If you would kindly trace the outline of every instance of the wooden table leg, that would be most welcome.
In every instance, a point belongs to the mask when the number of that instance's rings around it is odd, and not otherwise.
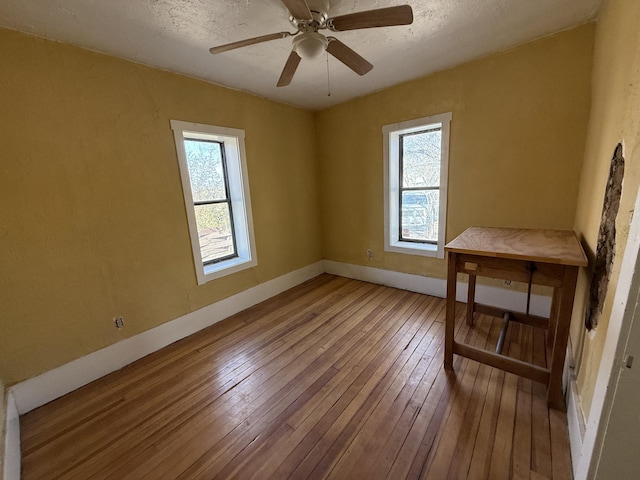
[[[448,369],[453,369],[453,347],[454,339],[455,317],[456,287],[457,278],[456,263],[456,253],[448,252],[448,259],[447,287],[446,308],[445,331],[445,348],[444,367]]]
[[[468,285],[467,311],[466,321],[468,326],[473,326],[474,322],[475,302],[475,293],[476,279],[476,275],[469,274]]]
[[[554,288],[553,292],[552,303],[549,318],[549,325],[547,331],[547,346],[552,347],[554,342],[555,336],[556,327],[558,319],[559,306],[562,293],[562,288]]]
[[[566,266],[560,296],[551,361],[549,367],[550,371],[548,388],[547,389],[547,398],[548,406],[564,411],[566,411],[566,405],[562,387],[562,377],[572,313],[578,271],[578,267]]]

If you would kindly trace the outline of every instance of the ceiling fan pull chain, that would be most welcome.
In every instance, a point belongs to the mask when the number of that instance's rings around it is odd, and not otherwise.
[[[326,52],[326,56],[327,74],[327,85],[328,95],[326,96],[330,97],[331,95],[330,86],[329,67],[329,56],[328,52]]]

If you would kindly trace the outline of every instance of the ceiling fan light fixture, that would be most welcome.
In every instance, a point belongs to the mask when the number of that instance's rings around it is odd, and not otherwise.
[[[317,57],[323,53],[326,49],[328,44],[328,39],[324,36],[316,32],[304,32],[293,39],[293,48],[300,57],[309,60]]]

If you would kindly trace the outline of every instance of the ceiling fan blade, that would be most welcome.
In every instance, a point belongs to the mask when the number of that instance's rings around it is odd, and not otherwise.
[[[286,86],[290,84],[292,79],[301,60],[301,58],[295,51],[291,51],[291,52],[285,64],[284,68],[278,81],[277,86],[278,87]]]
[[[344,64],[358,74],[362,76],[368,72],[373,68],[373,65],[353,50],[340,41],[333,37],[328,37],[329,41],[326,51]]]
[[[282,0],[288,10],[295,19],[304,20],[312,20],[312,15],[310,10],[305,0]]]
[[[292,35],[291,33],[287,32],[278,32],[280,33],[275,33],[251,38],[223,45],[210,48],[209,50],[211,54],[216,54],[239,48],[255,44],[269,41],[282,38],[285,38]]]
[[[327,21],[328,28],[333,31],[342,31],[369,28],[412,24],[413,20],[413,14],[411,6],[406,5],[391,7],[360,12],[340,16],[332,18]]]

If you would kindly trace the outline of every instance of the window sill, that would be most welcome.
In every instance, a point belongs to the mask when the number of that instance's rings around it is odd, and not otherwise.
[[[237,257],[232,259],[227,260],[217,263],[204,266],[202,270],[198,272],[198,284],[201,285],[213,280],[232,274],[257,265],[257,260],[245,257]]]
[[[385,246],[385,251],[414,255],[424,256],[429,257],[444,258],[443,252],[439,251],[438,246],[430,244],[420,244],[408,242],[397,241]]]

